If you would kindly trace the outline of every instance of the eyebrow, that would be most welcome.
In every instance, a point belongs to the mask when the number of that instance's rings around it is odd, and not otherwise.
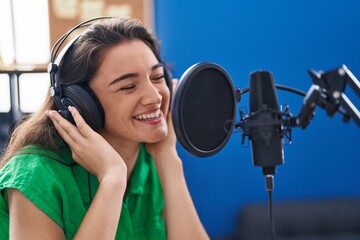
[[[137,73],[127,73],[122,75],[121,75],[116,78],[112,81],[111,82],[109,85],[110,86],[115,84],[121,81],[131,78],[137,77],[140,75]],[[156,64],[151,68],[152,71],[160,67],[163,67],[163,64],[160,62]]]
[[[153,70],[157,69],[157,68],[165,66],[163,64],[163,63],[160,62],[158,63],[151,68]]]

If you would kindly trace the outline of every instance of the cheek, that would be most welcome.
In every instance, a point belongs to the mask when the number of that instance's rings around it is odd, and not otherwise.
[[[114,103],[111,107],[106,109],[105,119],[104,130],[108,134],[117,138],[128,138],[133,135],[134,130],[132,126],[133,126],[131,120],[131,115],[128,110],[129,108],[128,106],[127,109],[123,109],[122,106],[118,106],[118,105]]]
[[[105,126],[113,128],[115,124],[116,125],[121,126],[124,121],[124,119],[129,117],[130,116],[130,112],[129,111],[131,107],[128,105],[121,104],[120,101],[113,99],[113,101],[105,102],[103,105],[104,110],[105,114]]]
[[[129,117],[131,109],[133,109],[136,104],[138,98],[134,97],[122,96],[121,94],[107,93],[103,94],[102,98],[100,100],[102,104],[107,120],[114,121],[119,120],[124,117]]]

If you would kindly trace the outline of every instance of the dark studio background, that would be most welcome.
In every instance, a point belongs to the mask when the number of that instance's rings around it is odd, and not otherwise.
[[[295,1],[275,0],[255,0],[251,1],[235,0],[222,1],[206,0],[193,1],[187,0],[155,0],[155,30],[162,44],[163,58],[173,66],[174,76],[179,78],[186,69],[197,62],[207,61],[217,63],[224,67],[232,78],[236,87],[243,88],[249,86],[249,73],[259,69],[273,71],[276,83],[296,88],[307,93],[312,83],[307,71],[311,68],[315,70],[331,70],[345,64],[359,80],[360,76],[360,2],[356,0],[328,1],[310,0]],[[293,143],[284,145],[285,164],[276,168],[274,197],[274,203],[289,200],[318,200],[360,196],[360,184],[358,179],[360,163],[359,149],[360,143],[359,127],[352,121],[345,124],[339,114],[329,118],[323,109],[317,108],[315,117],[306,129],[293,128]],[[206,229],[211,236],[220,236],[231,235],[235,231],[237,215],[240,209],[250,203],[267,202],[264,179],[260,168],[252,166],[250,142],[241,146],[241,133],[234,133],[223,150],[214,156],[207,158],[197,158],[188,153],[179,145],[178,149],[183,160],[189,188],[199,214]],[[278,90],[279,103],[284,105],[289,104],[294,115],[299,112],[303,97]],[[346,92],[359,110],[360,101],[353,91],[347,89]],[[248,102],[249,94],[245,94],[237,107],[249,110]]]

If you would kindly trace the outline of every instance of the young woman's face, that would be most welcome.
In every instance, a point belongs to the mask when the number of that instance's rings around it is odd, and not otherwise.
[[[168,131],[166,117],[168,113],[170,98],[170,92],[167,86],[164,76],[164,69],[148,46],[139,40],[133,40],[128,42],[122,43],[109,48],[104,52],[101,64],[96,75],[91,81],[90,86],[98,97],[105,111],[105,125],[101,133],[107,140],[116,144],[117,141],[156,142],[165,138]]]

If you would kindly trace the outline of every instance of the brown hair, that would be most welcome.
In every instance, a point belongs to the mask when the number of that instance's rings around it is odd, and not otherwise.
[[[79,37],[68,51],[62,60],[59,67],[60,71],[60,81],[62,85],[73,84],[88,84],[96,73],[100,65],[102,58],[102,54],[107,48],[120,43],[137,39],[145,43],[152,51],[160,62],[160,54],[159,43],[149,30],[144,27],[138,20],[118,18],[114,18],[93,24]],[[57,132],[52,123],[45,114],[48,109],[55,109],[54,102],[50,94],[48,94],[40,110],[21,120],[11,135],[10,140],[0,161],[0,169],[4,166],[7,161],[22,148],[30,144],[39,145],[46,149],[58,151],[66,145]]]

